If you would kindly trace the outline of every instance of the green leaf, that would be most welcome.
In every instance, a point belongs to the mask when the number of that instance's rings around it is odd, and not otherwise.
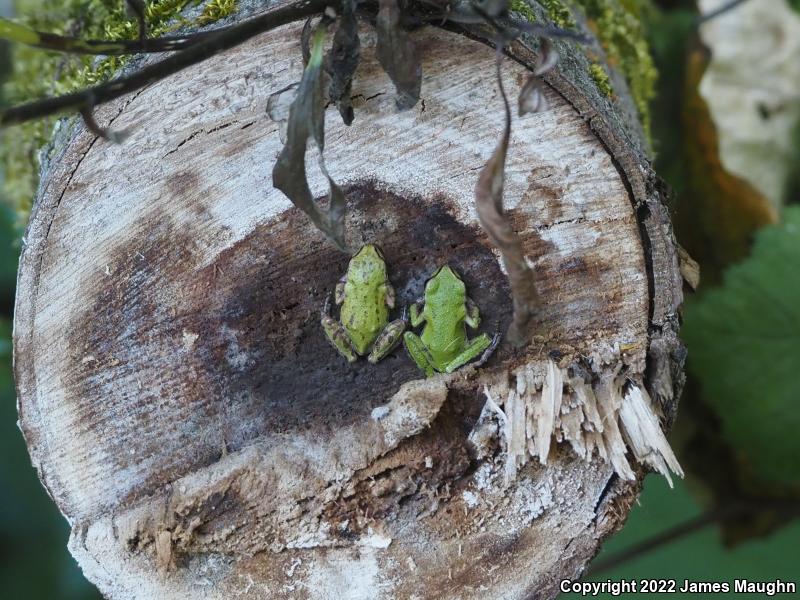
[[[800,434],[799,386],[797,378],[800,374],[800,207],[790,207],[785,211],[783,224],[766,227],[758,233],[750,258],[726,271],[723,285],[708,292],[697,301],[687,305],[682,333],[689,350],[689,369],[701,382],[704,400],[714,409],[721,422],[723,435],[745,464],[763,479],[775,483],[792,483],[800,481]]]

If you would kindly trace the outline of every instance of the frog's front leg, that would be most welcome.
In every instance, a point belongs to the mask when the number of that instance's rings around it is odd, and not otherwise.
[[[400,341],[407,324],[406,318],[404,309],[402,318],[391,322],[384,328],[375,341],[368,357],[370,363],[375,364],[391,352],[397,345]]]
[[[337,306],[342,304],[344,302],[345,292],[345,285],[347,281],[346,274],[340,278],[335,287],[334,299]]]
[[[393,309],[395,307],[396,299],[396,293],[394,288],[387,279],[384,284],[385,302],[389,309]]]
[[[412,327],[416,327],[423,323],[426,319],[424,308],[421,310],[418,303],[413,303],[410,307],[410,322]]]
[[[426,377],[432,377],[435,371],[434,362],[428,351],[419,336],[409,331],[404,334],[403,338],[404,344],[409,354],[419,368],[425,372]]]
[[[471,328],[476,330],[479,326],[481,321],[479,309],[476,303],[471,298],[467,297],[465,302],[466,306],[466,313],[464,321]]]
[[[322,311],[321,324],[324,332],[329,341],[334,347],[350,364],[357,360],[357,355],[349,336],[342,324],[331,317],[329,313],[330,303],[328,298]]]
[[[492,346],[492,339],[486,334],[482,334],[469,342],[459,355],[458,355],[451,361],[444,366],[444,372],[451,373],[468,362],[479,356],[486,350]]]

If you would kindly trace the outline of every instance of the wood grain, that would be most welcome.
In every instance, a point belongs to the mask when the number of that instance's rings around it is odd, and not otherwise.
[[[300,79],[299,24],[283,27],[97,112],[101,124],[133,132],[124,146],[105,143],[78,126],[44,178],[23,253],[15,325],[15,354],[21,426],[43,482],[74,529],[70,547],[89,578],[111,598],[377,598],[466,598],[551,596],[565,568],[578,572],[635,497],[635,486],[621,485],[603,459],[583,461],[565,443],[554,450],[547,466],[527,464],[509,489],[497,484],[502,456],[472,457],[467,439],[484,407],[483,385],[502,385],[519,367],[543,368],[548,355],[566,364],[594,356],[594,364],[623,365],[631,380],[645,380],[653,301],[652,248],[645,244],[629,180],[594,127],[564,95],[548,88],[549,112],[515,119],[506,175],[506,205],[533,264],[543,305],[536,321],[537,341],[524,352],[503,345],[487,365],[427,382],[401,350],[374,367],[362,363],[349,368],[326,342],[318,325],[319,308],[345,269],[348,257],[337,252],[271,184],[270,172],[281,146],[280,125],[267,114],[268,100]],[[419,298],[426,278],[444,261],[457,266],[483,313],[482,331],[504,331],[510,317],[508,286],[493,250],[478,226],[472,200],[477,176],[501,134],[503,114],[492,76],[494,51],[483,44],[436,28],[424,28],[413,34],[423,60],[422,101],[411,111],[396,112],[392,86],[375,61],[373,30],[362,27],[362,63],[352,90],[357,120],[347,128],[329,106],[325,158],[328,169],[349,195],[348,240],[353,247],[375,241],[384,249],[401,306]],[[513,97],[528,71],[521,63],[506,61],[503,81]],[[311,190],[323,197],[328,183],[312,167]],[[667,222],[663,255],[674,254]],[[374,418],[381,406],[390,406],[388,421]]]

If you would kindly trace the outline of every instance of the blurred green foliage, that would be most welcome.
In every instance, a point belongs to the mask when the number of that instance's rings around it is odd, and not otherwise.
[[[794,375],[800,373],[800,207],[790,207],[785,210],[782,223],[759,230],[751,257],[725,271],[723,285],[708,291],[698,301],[687,304],[686,320],[682,335],[692,353],[688,364],[692,374],[701,382],[703,397],[720,418],[724,439],[741,455],[740,468],[748,468],[761,478],[776,482],[800,482],[800,436],[800,413],[797,409],[798,389]]]
[[[11,314],[19,238],[13,226],[13,215],[7,207],[0,202],[0,320],[0,591],[0,596],[12,600],[88,600],[100,597],[96,590],[82,576],[76,564],[66,549],[69,527],[42,487],[32,466],[21,434],[16,425],[17,415],[11,365]]]
[[[784,208],[782,223],[759,230],[769,219],[750,185],[726,172],[718,158],[715,124],[697,89],[709,51],[701,46],[694,24],[695,15],[691,2],[662,2],[668,10],[654,11],[649,29],[660,80],[653,111],[657,154],[656,170],[673,188],[673,221],[677,237],[701,266],[701,284],[697,294],[687,295],[682,336],[688,348],[688,377],[672,442],[690,476],[693,492],[708,510],[739,502],[768,504],[771,500],[798,498],[800,471],[796,458],[798,414],[794,403],[798,395],[791,375],[800,370],[800,271],[796,257],[800,258],[800,237],[793,234],[798,218],[796,209]],[[732,543],[769,533],[787,521],[764,509],[763,514],[724,521],[724,538]],[[800,196],[789,196],[786,203],[797,202]],[[800,157],[800,126],[797,153]]]
[[[703,529],[672,542],[615,568],[589,576],[586,581],[645,579],[675,579],[679,588],[684,580],[729,582],[733,588],[733,579],[746,579],[766,581],[778,579],[797,581],[797,545],[800,540],[800,522],[796,522],[765,539],[752,540],[730,549],[722,543],[719,531],[711,527]],[[598,561],[613,555],[702,514],[704,509],[693,496],[685,482],[677,481],[674,490],[669,489],[663,479],[651,474],[645,481],[645,488],[638,505],[634,507],[625,528],[606,543],[598,557]],[[721,595],[727,598],[752,598],[756,596],[731,593]],[[720,594],[692,594],[692,598],[719,598]],[[576,594],[563,594],[561,598],[571,600],[581,597]],[[623,594],[620,598],[641,598],[642,594]]]

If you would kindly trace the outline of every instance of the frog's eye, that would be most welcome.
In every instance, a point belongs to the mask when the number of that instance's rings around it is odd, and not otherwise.
[[[426,286],[426,291],[433,293],[437,291],[440,284],[439,280],[434,278],[434,279],[429,280]]]
[[[373,247],[380,258],[382,260],[385,262],[385,257],[383,252],[381,248],[377,244],[373,244]]]

